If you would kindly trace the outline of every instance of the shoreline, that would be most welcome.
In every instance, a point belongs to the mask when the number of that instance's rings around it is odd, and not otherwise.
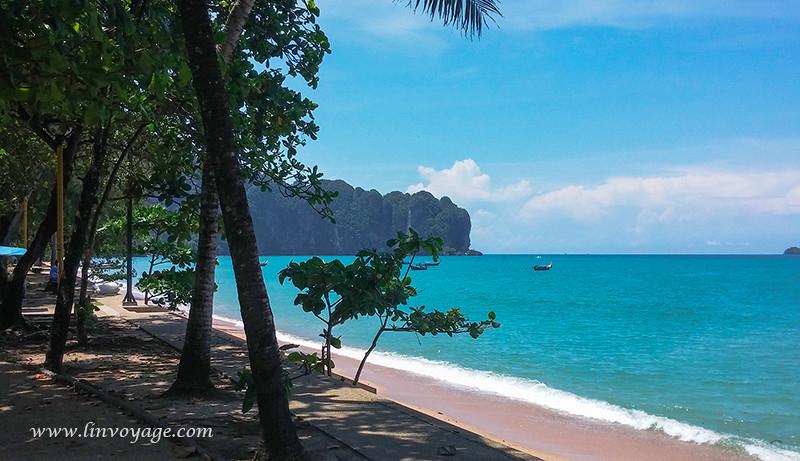
[[[800,461],[800,453],[783,449],[759,440],[752,440],[618,406],[602,401],[589,399],[542,385],[546,391],[556,395],[544,395],[545,400],[559,405],[542,404],[529,397],[531,381],[463,368],[449,363],[432,361],[425,358],[375,351],[363,372],[361,382],[368,390],[396,403],[547,460],[586,460],[609,459],[639,461],[643,452],[648,454],[648,459],[663,460],[711,460]],[[363,351],[346,347],[333,353],[336,366],[334,373],[350,381],[355,374]],[[241,321],[214,314],[213,329],[240,340],[245,340]],[[277,336],[281,344],[301,344],[300,350],[308,353],[319,352],[315,341],[278,331]],[[521,381],[508,392],[499,390],[496,378]],[[553,402],[565,396],[570,399],[571,409],[563,409],[563,401]],[[440,374],[454,372],[461,375],[457,380],[447,379]],[[184,306],[172,314],[186,317],[189,308]],[[373,362],[384,355],[389,364]],[[595,417],[591,414],[599,409],[605,417]],[[134,289],[134,296],[138,299],[143,295]],[[483,386],[475,385],[482,380]]]
[[[637,461],[642,459],[642,453],[647,453],[647,459],[670,461],[686,460],[723,461],[758,460],[759,458],[739,447],[727,447],[712,443],[700,443],[684,441],[658,430],[642,430],[627,425],[567,414],[532,403],[490,392],[469,388],[421,374],[369,362],[363,371],[361,382],[376,389],[378,395],[425,414],[546,460],[569,460],[584,461],[606,459]],[[239,322],[214,315],[213,329],[244,341],[244,332]],[[359,360],[334,352],[333,357],[336,364],[335,372],[347,378],[353,377],[357,369]],[[317,348],[308,346],[308,341],[278,331],[278,338],[281,343],[302,343],[300,349],[306,352],[316,352]]]

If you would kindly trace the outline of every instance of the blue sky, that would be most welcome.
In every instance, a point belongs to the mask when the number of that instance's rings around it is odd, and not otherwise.
[[[383,192],[427,190],[438,196],[446,195],[471,212],[473,248],[498,253],[774,253],[800,243],[800,1],[585,0],[581,1],[507,0],[500,4],[504,17],[479,40],[471,41],[389,0],[316,0],[334,52],[323,63],[318,90],[304,92],[319,104],[320,137],[303,150],[304,162],[318,164],[326,176]]]

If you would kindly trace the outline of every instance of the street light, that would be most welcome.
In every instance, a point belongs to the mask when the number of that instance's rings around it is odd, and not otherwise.
[[[126,293],[122,305],[125,306],[136,306],[137,302],[132,292],[132,262],[133,240],[133,198],[130,194],[127,199],[127,221],[126,225],[127,231],[127,242],[126,289]]]
[[[45,124],[49,132],[53,135],[56,145],[55,151],[56,161],[56,176],[55,180],[56,192],[56,236],[57,274],[57,286],[60,286],[61,276],[63,272],[64,248],[64,177],[63,146],[66,130],[63,124],[56,121],[52,121]]]

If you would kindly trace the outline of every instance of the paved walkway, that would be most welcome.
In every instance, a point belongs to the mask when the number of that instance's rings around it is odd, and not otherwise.
[[[340,441],[368,459],[379,461],[406,460],[441,460],[445,459],[485,461],[490,460],[537,460],[539,459],[410,409],[361,389],[355,388],[337,380],[319,376],[311,376],[296,381],[291,398],[291,409],[300,418]],[[178,349],[182,347],[185,325],[185,318],[164,312],[132,312],[119,306],[114,297],[104,300],[103,314],[120,316],[137,325],[143,330]],[[244,342],[225,333],[215,332],[212,338],[212,367],[232,377],[248,363]]]

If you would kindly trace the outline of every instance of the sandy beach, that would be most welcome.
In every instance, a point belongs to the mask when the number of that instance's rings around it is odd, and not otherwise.
[[[626,426],[566,415],[535,405],[488,393],[481,393],[420,375],[369,363],[362,374],[362,382],[377,389],[379,395],[447,422],[548,460],[576,460],[580,461],[603,460],[637,461],[641,459],[671,461],[693,461],[756,460],[744,452],[708,444],[684,442],[657,431],[641,431]],[[334,355],[337,373],[351,378],[357,370],[358,362],[350,357]],[[214,328],[237,338],[244,339],[243,329],[233,322],[215,318]],[[315,352],[309,348],[300,347],[308,352]]]
[[[487,392],[482,392],[419,374],[371,363],[366,366],[362,375],[362,385],[375,391],[380,398],[387,399],[470,432],[545,460],[574,460],[578,461],[605,460],[637,461],[642,459],[670,461],[693,461],[754,460],[758,459],[740,450],[713,445],[685,442],[656,430],[637,430],[627,426],[568,415],[526,402]],[[182,320],[186,314],[144,305],[128,309],[122,307],[122,295],[98,297],[104,311],[136,322],[144,317],[155,319]],[[232,320],[214,317],[214,329],[235,341],[244,341],[245,337],[242,327]],[[359,364],[356,359],[335,353],[336,373],[347,378],[354,376]],[[300,349],[310,353],[317,350],[301,345]],[[286,335],[278,334],[285,344]]]
[[[658,431],[638,430],[622,425],[568,415],[529,403],[486,392],[480,392],[422,375],[375,364],[367,364],[362,377],[362,383],[375,390],[378,398],[390,400],[456,427],[545,460],[631,460],[695,461],[752,460],[758,459],[741,451],[713,445],[684,442]],[[105,315],[118,316],[136,323],[148,321],[152,324],[172,324],[172,332],[182,335],[184,315],[141,304],[134,308],[122,308],[122,295],[98,297]],[[214,318],[214,329],[234,341],[244,341],[244,331],[237,323],[230,320]],[[358,368],[358,360],[337,353],[334,357],[337,375],[352,377]],[[364,404],[370,401],[363,392],[354,392],[347,397],[355,404]],[[306,346],[300,347],[307,352],[317,352]],[[143,322],[138,328],[148,330]]]

